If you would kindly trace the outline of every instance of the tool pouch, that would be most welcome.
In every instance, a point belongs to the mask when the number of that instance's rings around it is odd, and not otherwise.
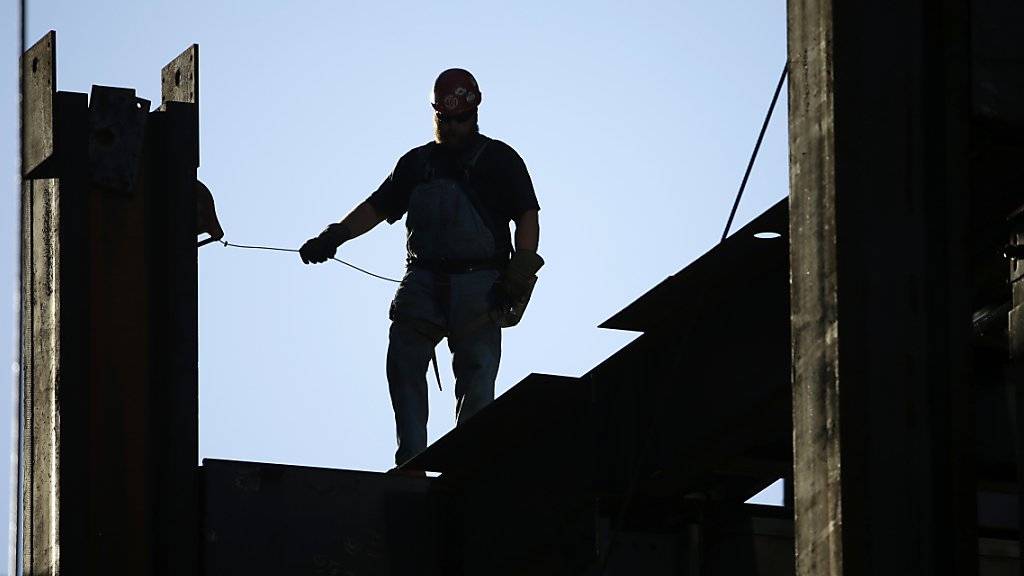
[[[499,326],[503,328],[516,326],[521,320],[524,314],[532,295],[533,290],[538,277],[534,275],[528,279],[525,291],[520,297],[498,311],[499,316],[497,320]]]
[[[520,322],[531,298],[535,286],[538,279],[536,273],[544,265],[544,261],[538,254],[518,252],[513,257],[506,271],[502,281],[516,287],[512,292],[515,296],[501,304],[497,311],[497,316],[496,320],[499,326],[503,328],[515,326]]]

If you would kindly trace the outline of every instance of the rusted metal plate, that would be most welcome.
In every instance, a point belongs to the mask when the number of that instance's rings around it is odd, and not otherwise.
[[[199,104],[199,44],[193,44],[164,67],[161,73],[161,91],[163,103],[171,101]]]
[[[89,146],[90,176],[93,184],[102,189],[123,194],[132,194],[139,169],[139,162],[150,104],[148,100],[137,98],[133,89],[93,86],[90,99],[89,116]]]
[[[24,134],[24,141],[22,145],[22,160],[23,178],[44,177],[45,166],[53,156],[55,151],[54,134],[54,102],[56,87],[56,59],[55,54],[56,32],[50,31],[24,54],[21,61],[21,77],[23,85],[23,99],[22,118]]]
[[[193,44],[163,68],[161,72],[161,91],[162,101],[160,109],[167,110],[169,102],[193,104],[193,116],[192,121],[195,133],[199,134],[199,44]],[[195,167],[199,166],[200,152],[197,144],[193,161]]]

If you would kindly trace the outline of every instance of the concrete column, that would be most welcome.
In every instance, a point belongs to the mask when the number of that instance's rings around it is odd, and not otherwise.
[[[789,0],[790,203],[794,474],[797,570],[800,576],[975,574],[974,489],[967,430],[970,420],[966,368],[970,319],[964,246],[967,208],[967,21],[965,1],[848,2]]]

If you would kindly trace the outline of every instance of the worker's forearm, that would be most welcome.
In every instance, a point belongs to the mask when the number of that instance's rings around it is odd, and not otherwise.
[[[348,230],[353,238],[357,237],[367,232],[384,220],[384,216],[378,213],[373,206],[364,201],[354,208],[341,222]]]
[[[538,252],[539,239],[540,229],[539,224],[538,211],[531,210],[524,213],[516,220],[515,235],[515,247],[516,251]]]

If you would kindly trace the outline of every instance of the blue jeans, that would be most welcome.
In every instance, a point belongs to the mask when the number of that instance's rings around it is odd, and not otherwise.
[[[390,394],[395,415],[398,446],[395,457],[396,464],[402,464],[426,448],[428,411],[427,388],[427,371],[432,352],[443,337],[447,336],[456,383],[455,388],[457,423],[462,423],[494,399],[494,384],[500,361],[501,336],[500,327],[487,315],[492,307],[492,287],[500,273],[491,269],[457,274],[441,274],[413,267],[406,273],[392,303],[390,315],[392,321],[387,358],[387,374]]]

